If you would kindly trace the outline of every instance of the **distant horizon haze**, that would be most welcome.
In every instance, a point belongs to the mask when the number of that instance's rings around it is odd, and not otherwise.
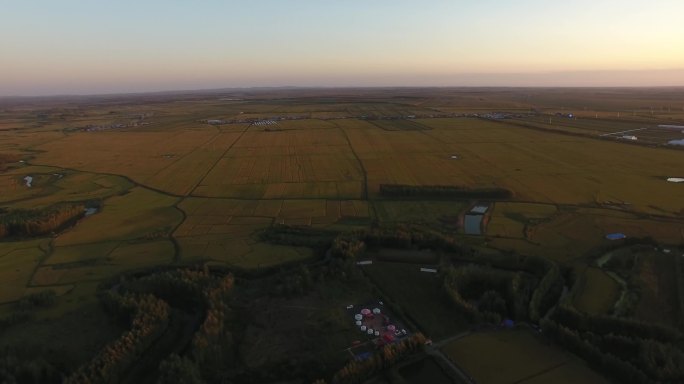
[[[152,0],[142,1],[122,0],[117,2],[73,0],[56,2],[26,0],[6,3],[0,16],[0,96],[83,95],[258,87],[392,87],[396,86],[615,87],[684,86],[684,3],[678,0],[581,0],[560,3],[537,0],[483,0],[478,2],[386,0],[373,1],[293,0],[224,1],[208,0],[198,3]]]

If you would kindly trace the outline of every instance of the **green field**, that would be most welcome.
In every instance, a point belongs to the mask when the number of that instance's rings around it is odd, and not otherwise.
[[[590,369],[581,361],[569,354],[549,344],[529,331],[525,330],[515,330],[472,334],[459,339],[445,346],[442,350],[449,358],[455,362],[479,383],[503,384],[514,383],[608,383],[609,381]]]
[[[612,278],[599,268],[589,267],[584,272],[581,278],[579,289],[574,299],[574,305],[579,310],[593,314],[608,314],[612,309],[620,294],[621,286]]]
[[[376,262],[372,265],[363,267],[364,271],[385,295],[392,299],[416,324],[427,336],[436,339],[442,339],[467,329],[466,321],[459,312],[452,308],[446,298],[441,286],[441,281],[435,274],[420,272],[420,266],[380,262]]]

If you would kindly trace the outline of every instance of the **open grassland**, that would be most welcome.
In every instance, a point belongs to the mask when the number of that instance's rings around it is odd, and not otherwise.
[[[251,200],[187,198],[178,207],[185,212],[186,218],[174,233],[181,246],[181,257],[182,261],[203,260],[211,260],[239,266],[245,268],[256,268],[276,265],[282,263],[305,259],[312,256],[311,251],[305,248],[284,247],[261,243],[255,233],[274,224],[298,225],[326,227],[348,220],[368,220],[369,213],[366,201],[350,200]]]
[[[684,276],[677,276],[675,257],[682,257],[676,250],[669,254],[653,250],[644,250],[636,254],[637,283],[640,289],[640,298],[635,310],[635,317],[643,321],[659,323],[672,326],[676,326],[679,319],[678,312],[679,305],[678,301],[677,280],[684,278]]]
[[[17,300],[23,296],[26,290],[29,281],[35,270],[45,256],[48,243],[46,239],[37,239],[39,240],[10,242],[0,242],[0,304]]]
[[[117,240],[131,240],[164,237],[182,220],[182,214],[174,206],[178,199],[141,188],[133,188],[126,194],[112,197],[105,202],[101,212],[88,218],[56,239],[55,245],[60,246],[112,241]]]
[[[554,205],[523,203],[507,202],[497,202],[490,213],[490,219],[487,225],[487,234],[490,236],[498,237],[516,238],[527,237],[527,229],[539,223],[550,220],[557,212],[557,207]]]
[[[629,237],[649,237],[666,244],[678,244],[684,241],[684,223],[683,219],[646,217],[626,211],[611,209],[562,207],[558,212],[547,218],[529,221],[523,219],[525,208],[505,211],[495,208],[492,221],[487,232],[492,246],[501,249],[548,257],[561,262],[565,262],[582,257],[596,247],[607,245],[611,242],[605,239],[606,234],[618,232],[624,233]]]
[[[122,193],[133,186],[129,181],[122,177],[83,172],[65,171],[59,168],[37,167],[29,166],[13,170],[0,176],[0,185],[7,188],[0,198],[0,205],[10,206],[14,208],[35,209],[63,202],[77,202],[104,199],[111,196]],[[23,179],[26,175],[32,177],[32,182],[29,188]]]
[[[578,281],[579,286],[574,294],[573,304],[578,310],[594,315],[610,313],[620,295],[621,286],[611,277],[599,268],[589,267],[583,273]]]
[[[389,296],[401,310],[405,314],[413,321],[426,336],[438,339],[442,339],[459,333],[467,329],[467,323],[460,312],[454,308],[445,296],[440,280],[436,274],[420,272],[420,265],[375,262],[374,264],[362,267],[364,271],[385,295]]]
[[[529,383],[610,383],[607,380],[587,367],[582,361],[556,347],[549,345],[537,336],[526,330],[504,331],[472,334],[459,339],[449,344],[442,349],[445,354],[479,383],[498,384]],[[571,376],[564,375],[569,371],[573,372]]]
[[[126,271],[170,264],[174,262],[174,247],[170,240],[152,240],[137,242],[123,242],[112,250],[109,249],[111,245],[106,243],[91,247],[91,253],[85,254],[82,247],[77,255],[71,254],[71,258],[74,259],[79,256],[83,258],[77,261],[61,263],[56,263],[50,259],[36,271],[31,280],[32,285],[46,288],[52,286],[59,286],[101,281],[113,277]],[[61,250],[62,254],[69,250]]]

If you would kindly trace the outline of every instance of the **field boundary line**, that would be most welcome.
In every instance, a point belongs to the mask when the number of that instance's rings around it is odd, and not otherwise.
[[[235,145],[235,144],[241,140],[244,135],[249,129],[250,126],[245,127],[245,129],[240,132],[240,134],[231,144],[217,159],[214,163],[205,173],[193,187],[191,188],[189,193],[184,196],[194,196],[195,191],[202,182],[214,169],[217,165]]]

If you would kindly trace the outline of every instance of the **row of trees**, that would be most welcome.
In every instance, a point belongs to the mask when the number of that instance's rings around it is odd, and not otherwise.
[[[678,310],[679,328],[684,330],[684,262],[683,258],[675,257],[675,263],[677,284],[678,302]]]
[[[130,330],[108,345],[89,362],[80,368],[67,379],[66,383],[108,383],[119,382],[149,347],[166,332],[174,309],[175,316],[179,316],[180,310],[189,313],[205,313],[203,319],[188,345],[187,352],[182,355],[170,354],[159,366],[159,383],[189,383],[220,382],[225,376],[225,372],[236,360],[234,355],[235,345],[228,325],[231,319],[231,312],[228,301],[234,286],[234,278],[230,274],[222,276],[214,275],[205,267],[199,270],[183,269],[159,272],[137,278],[122,278],[114,289],[109,289],[101,293],[101,302],[110,313],[131,324]]]
[[[338,235],[337,231],[298,226],[279,225],[275,225],[262,230],[259,235],[261,240],[269,243],[292,246],[304,246],[316,249],[327,249],[330,245],[334,238]]]
[[[117,339],[108,345],[102,350],[89,362],[81,367],[65,380],[66,383],[75,384],[106,383],[118,383],[122,377],[151,344],[165,331],[169,321],[169,307],[167,303],[149,294],[131,294],[121,295],[108,291],[102,295],[105,306],[112,312],[120,317],[129,317],[131,326],[129,330],[125,332]]]
[[[188,353],[183,356],[173,354],[167,357],[159,366],[159,382],[170,383],[180,383],[182,377],[202,379],[196,382],[220,382],[226,372],[235,363],[235,342],[228,326],[231,318],[231,311],[228,304],[235,282],[232,274],[221,276],[212,274],[208,268],[195,270],[184,269],[161,272],[130,281],[122,285],[122,289],[151,293],[173,306],[195,313],[199,311],[205,313],[204,320],[193,336]]]
[[[398,226],[373,228],[365,230],[342,233],[333,240],[331,250],[333,256],[337,257],[354,259],[365,251],[366,247],[382,247],[398,249],[429,249],[445,251],[459,256],[474,255],[474,250],[459,243],[452,237],[426,229],[403,225]]]
[[[42,236],[57,231],[81,218],[84,214],[85,204],[59,204],[44,209],[34,210],[14,210],[0,215],[0,238],[13,237],[29,237]]]
[[[529,305],[529,317],[532,321],[537,322],[557,303],[563,291],[565,280],[558,264],[552,263],[532,294]]]
[[[629,319],[607,316],[589,315],[560,304],[544,318],[540,323],[545,334],[580,356],[596,367],[624,382],[647,383],[665,383],[684,382],[684,353],[681,348],[682,335],[678,330],[660,325],[647,323]]]
[[[40,356],[43,351],[36,351],[32,349],[5,348],[0,349],[0,383],[7,384],[59,384],[63,382],[64,374],[57,365]]]
[[[460,186],[444,185],[413,185],[391,184],[380,184],[380,195],[388,197],[417,197],[471,199],[507,199],[513,196],[513,192],[505,188],[495,187],[482,187],[472,188]]]
[[[465,267],[448,269],[444,275],[443,287],[447,295],[459,310],[472,322],[500,323],[503,318],[526,319],[528,315],[528,308],[530,297],[536,283],[534,276],[521,272],[513,272],[475,265],[470,265]]]
[[[380,350],[369,358],[362,360],[352,360],[335,374],[331,380],[332,384],[360,383],[369,378],[374,374],[392,366],[407,356],[423,348],[426,341],[425,336],[420,333],[416,333],[398,343],[390,344],[386,345]],[[325,383],[324,379],[316,382],[319,383]]]

